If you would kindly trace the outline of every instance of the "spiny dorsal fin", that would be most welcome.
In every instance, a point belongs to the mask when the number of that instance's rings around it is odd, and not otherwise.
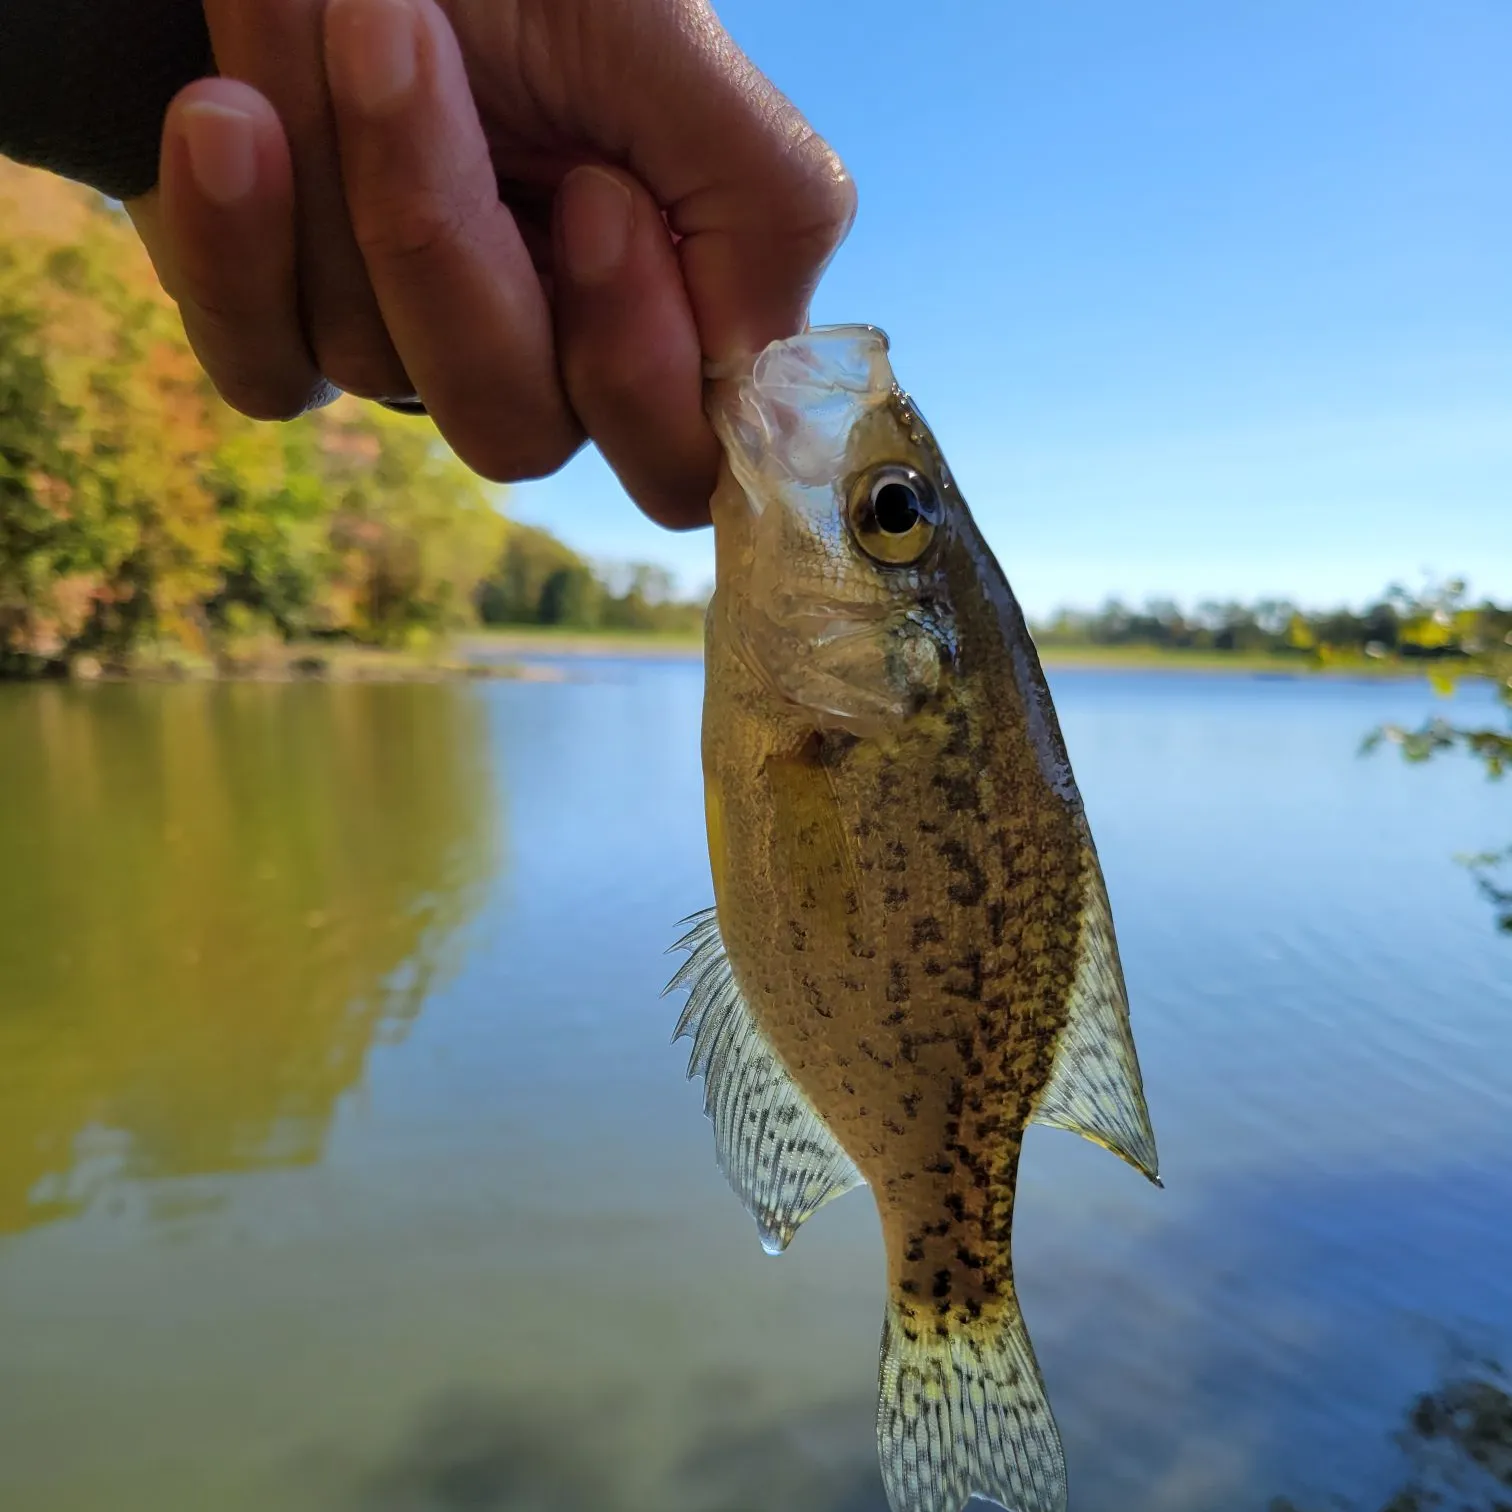
[[[705,1081],[704,1110],[714,1123],[718,1163],[756,1223],[764,1249],[780,1254],[798,1229],[820,1206],[863,1182],[857,1170],[789,1076],[754,1021],[736,983],[720,935],[714,908],[691,917],[692,929],[675,945],[690,954],[667,988],[687,987],[691,993],[673,1038],[693,1036],[688,1077],[702,1075]]]
[[[1033,1117],[1038,1123],[1070,1130],[1114,1152],[1159,1185],[1158,1159],[1129,1021],[1129,1007],[1106,890],[1096,856],[1089,849],[1090,887],[1082,923],[1080,963],[1072,995],[1069,1017],[1058,1046],[1051,1074]]]

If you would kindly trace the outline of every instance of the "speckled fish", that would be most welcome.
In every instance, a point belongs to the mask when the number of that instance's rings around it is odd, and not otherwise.
[[[1157,1163],[1104,880],[1043,673],[1020,609],[919,412],[894,381],[883,333],[855,326],[819,329],[766,348],[745,370],[711,384],[709,408],[727,460],[714,501],[716,588],[707,619],[703,762],[715,908],[689,921],[688,959],[671,984],[690,989],[678,1032],[694,1036],[690,1075],[702,1075],[721,1165],[775,1254],[825,1202],[864,1182],[878,1203],[888,1262],[877,1431],[883,1476],[893,1512],[955,1512],[974,1494],[1017,1512],[1060,1512],[1067,1496],[1063,1452],[1016,1294],[1010,1239],[1022,1138],[1031,1121],[1080,1132],[1157,1181]]]

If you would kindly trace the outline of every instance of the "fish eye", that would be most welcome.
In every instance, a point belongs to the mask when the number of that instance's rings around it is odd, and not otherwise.
[[[852,486],[847,517],[853,538],[866,554],[884,565],[910,565],[920,559],[933,539],[940,520],[939,498],[930,482],[914,468],[899,464],[885,464],[861,474]]]

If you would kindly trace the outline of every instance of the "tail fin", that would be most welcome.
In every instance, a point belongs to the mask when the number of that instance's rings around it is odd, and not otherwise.
[[[1062,1446],[1023,1320],[1015,1304],[1007,1327],[1000,1320],[955,1326],[943,1337],[929,1320],[920,1319],[918,1326],[890,1303],[883,1333],[878,1432],[882,1472],[892,1512],[957,1512],[973,1494],[1014,1512],[1065,1512],[1066,1480]]]

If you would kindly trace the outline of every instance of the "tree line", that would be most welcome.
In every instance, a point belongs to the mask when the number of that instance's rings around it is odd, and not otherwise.
[[[677,630],[698,619],[698,606],[677,604],[667,575],[647,566],[598,571],[545,532],[509,522],[499,509],[501,495],[455,460],[429,423],[348,398],[280,426],[250,422],[219,401],[194,359],[176,314],[118,208],[77,186],[0,161],[0,673],[22,674],[59,668],[84,655],[124,665],[150,644],[222,656],[269,635],[285,641],[336,637],[392,647],[487,621]]]
[[[1129,646],[1181,651],[1291,654],[1301,659],[1324,660],[1340,655],[1468,661],[1482,648],[1503,644],[1512,630],[1512,609],[1490,602],[1468,604],[1463,582],[1452,582],[1415,593],[1395,584],[1365,609],[1307,610],[1286,599],[1266,598],[1253,603],[1206,601],[1186,610],[1171,599],[1152,599],[1137,609],[1112,598],[1097,610],[1062,609],[1033,627],[1041,646]]]

